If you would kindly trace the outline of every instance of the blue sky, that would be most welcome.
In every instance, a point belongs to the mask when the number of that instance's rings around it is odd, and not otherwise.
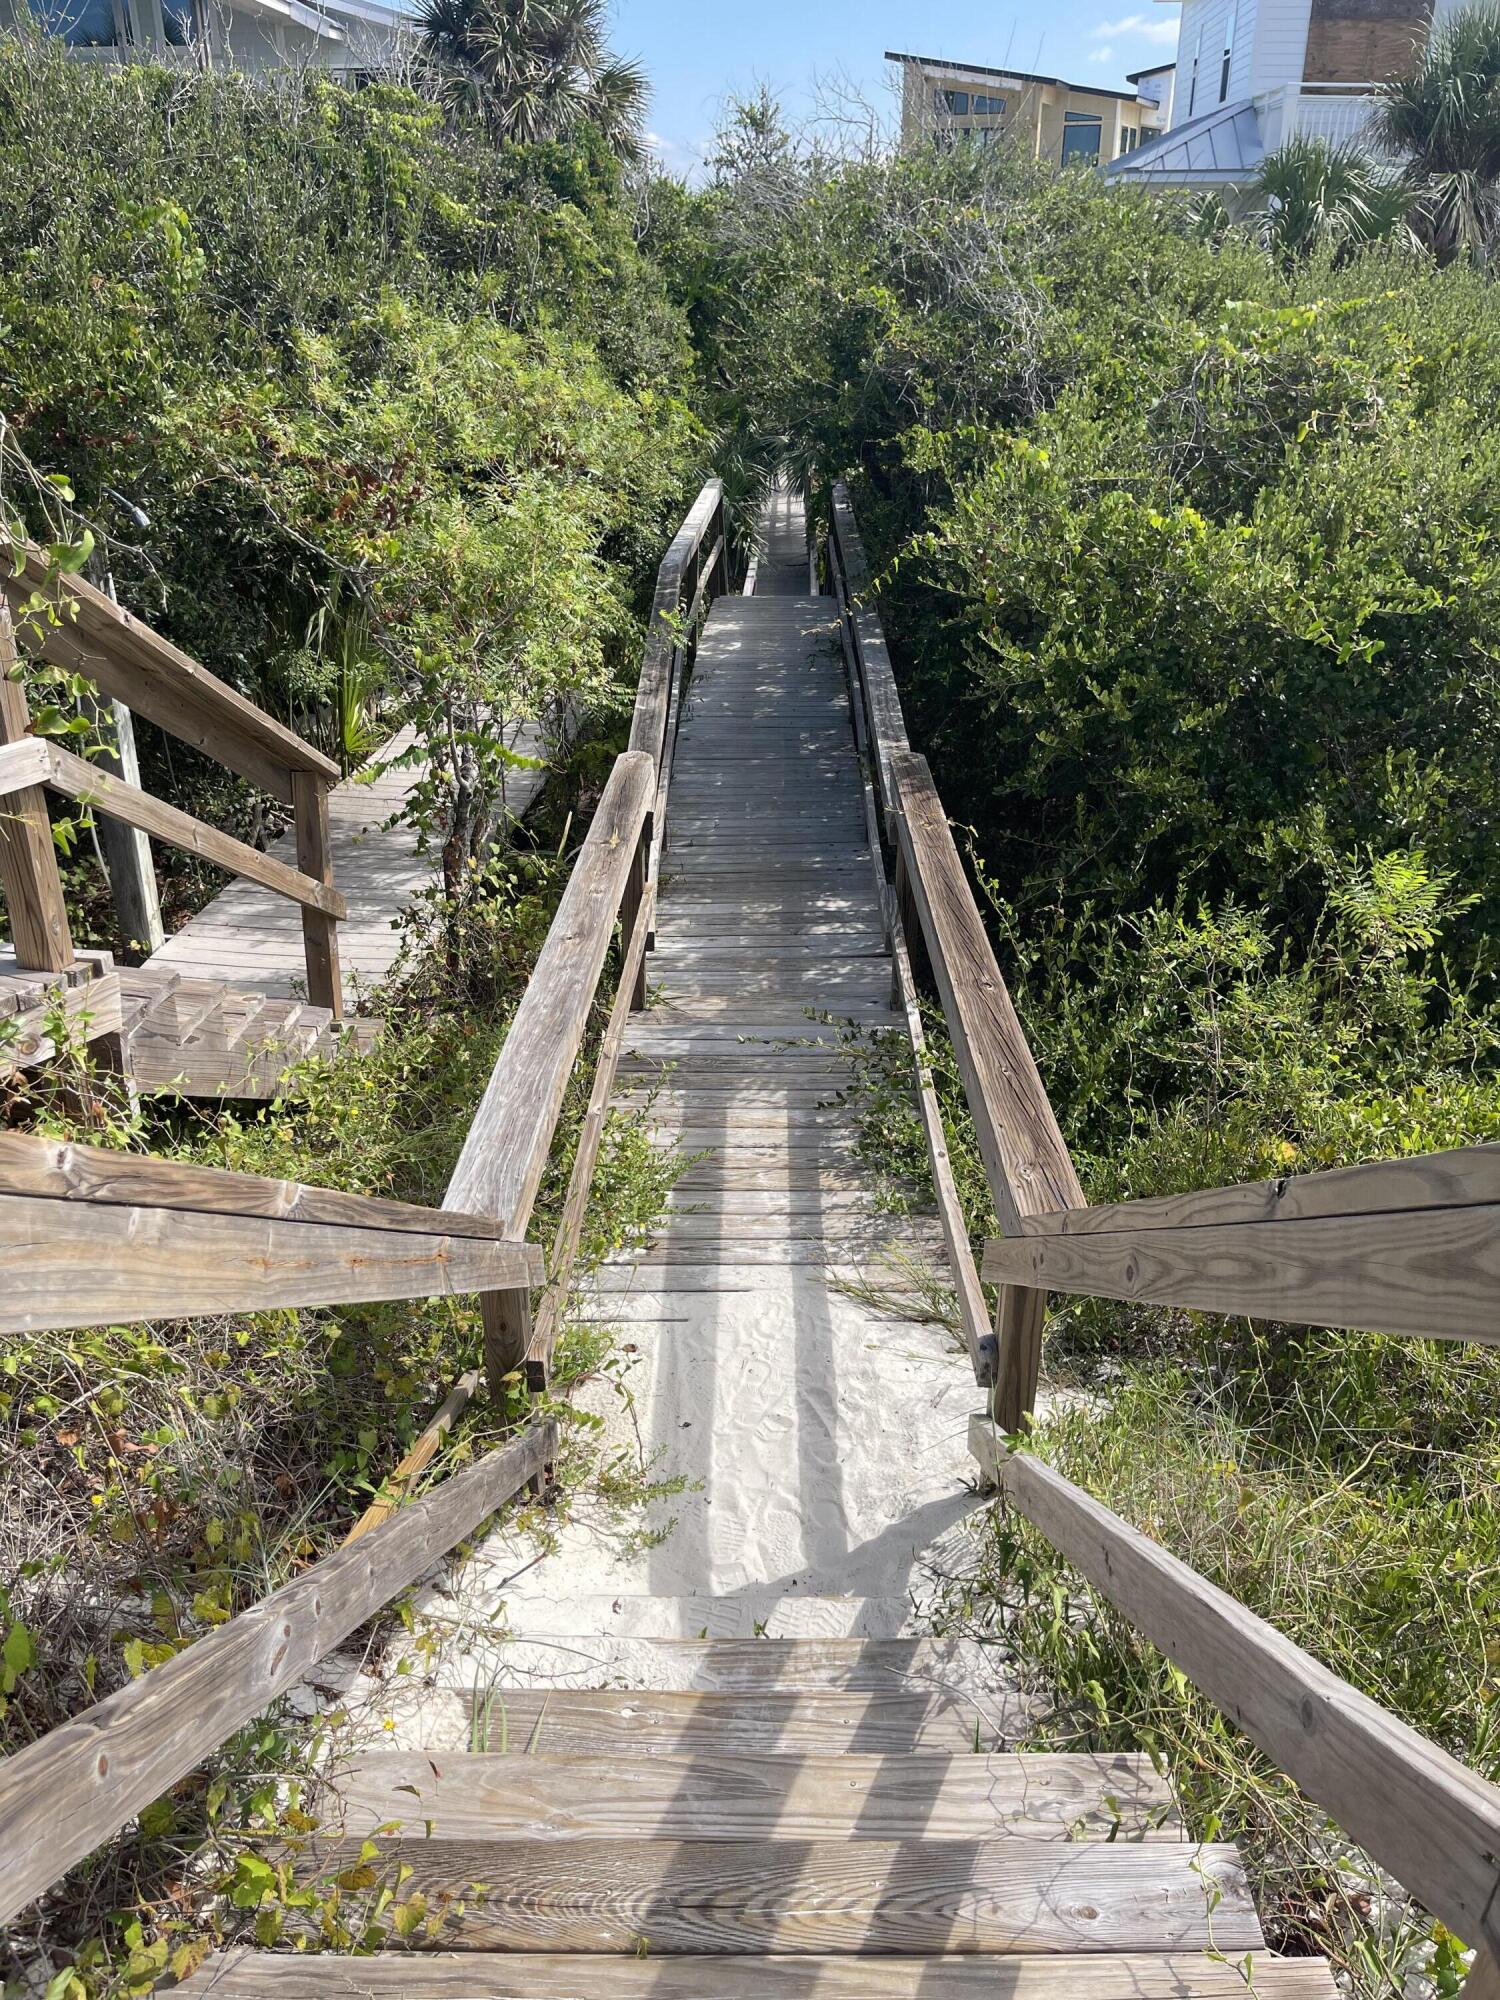
[[[767,82],[796,117],[815,108],[820,81],[841,77],[887,113],[893,108],[883,51],[890,47],[1122,86],[1125,73],[1173,58],[1179,7],[1157,0],[1032,0],[1017,12],[972,0],[812,0],[741,0],[731,5],[671,0],[615,0],[614,45],[644,62],[655,90],[650,122],[664,163],[675,171],[689,171],[712,132],[725,97]]]

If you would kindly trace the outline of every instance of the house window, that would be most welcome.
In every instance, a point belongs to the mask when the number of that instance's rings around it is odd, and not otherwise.
[[[1236,19],[1235,8],[1231,5],[1227,15],[1220,77],[1219,102],[1224,104],[1228,94]]]
[[[1138,128],[1124,127],[1121,132],[1120,157],[1136,149],[1140,140],[1140,132]]]
[[[1196,39],[1190,73],[1190,85],[1187,116],[1190,120],[1194,115],[1198,74],[1202,44],[1202,30],[1200,25]]]
[[[974,93],[971,98],[971,113],[977,116],[996,116],[1003,115],[1005,108],[1005,98],[998,96]]]
[[[128,39],[122,12],[118,11],[114,0],[48,0],[48,4],[38,5],[37,13],[46,31],[59,37],[66,46],[78,48],[103,48],[123,46]]]
[[[200,36],[195,13],[194,0],[162,0],[163,25],[166,44],[175,47],[189,47]]]
[[[1101,150],[1102,132],[1102,120],[1099,115],[1069,112],[1064,113],[1064,126],[1061,157],[1064,164],[1074,159],[1089,161],[1098,159]]]
[[[937,108],[959,117],[969,115],[970,107],[969,94],[965,91],[945,89],[936,93]]]

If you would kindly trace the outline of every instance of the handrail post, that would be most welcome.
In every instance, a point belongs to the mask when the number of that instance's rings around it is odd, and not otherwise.
[[[144,832],[104,814],[97,814],[96,825],[109,881],[112,902],[123,941],[149,956],[165,944],[165,933],[149,838]],[[96,690],[88,700],[96,721],[114,733],[114,746],[102,742],[95,755],[99,764],[139,790],[141,782],[131,711],[121,702],[113,701]]]
[[[1038,1389],[1048,1293],[1008,1284],[1000,1286],[995,1319],[996,1375],[992,1406],[995,1425],[1007,1435],[1029,1428],[1034,1415]]]
[[[16,792],[0,806],[0,884],[3,888],[19,970],[61,972],[73,966],[75,957],[44,791],[39,785]],[[25,689],[18,677],[19,660],[9,611],[0,604],[0,744],[19,742],[28,734],[30,717]]]
[[[621,950],[627,962],[638,916],[646,895],[653,836],[654,813],[648,812],[645,817],[621,904]],[[647,983],[645,962],[643,954],[631,980],[630,1011],[638,1011],[646,1005]]]
[[[302,872],[329,888],[334,887],[329,817],[329,786],[319,773],[295,769],[291,773],[298,865]],[[309,1001],[330,1011],[336,1021],[344,1017],[344,1005],[336,917],[304,905],[301,914]]]
[[[489,1396],[499,1409],[504,1407],[507,1379],[522,1369],[533,1331],[530,1288],[518,1288],[479,1294],[479,1302],[483,1333],[483,1360]]]

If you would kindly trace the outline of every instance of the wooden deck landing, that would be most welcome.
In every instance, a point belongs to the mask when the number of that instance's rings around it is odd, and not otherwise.
[[[381,770],[372,783],[351,777],[330,795],[329,812],[334,882],[347,900],[349,913],[338,932],[345,1004],[350,1011],[377,989],[389,973],[401,946],[401,918],[416,896],[433,884],[437,870],[436,853],[419,853],[416,833],[407,824],[387,824],[403,807],[421,773],[415,766]],[[297,905],[253,883],[241,880],[233,882],[196,914],[147,961],[147,967],[201,980],[220,980],[244,992],[286,999],[305,993],[306,977],[301,918]],[[507,793],[512,813],[519,818],[532,803],[544,779],[543,771],[511,772]],[[516,733],[512,746],[527,757],[543,755],[540,730],[527,724]],[[269,849],[275,857],[295,866],[295,838],[290,831]],[[410,744],[413,731],[403,731],[382,753],[381,764]]]

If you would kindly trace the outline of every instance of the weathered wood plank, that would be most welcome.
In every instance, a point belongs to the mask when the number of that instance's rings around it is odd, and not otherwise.
[[[1267,1623],[1038,1459],[1006,1451],[982,1416],[971,1424],[971,1449],[1002,1492],[1137,1630],[1166,1655],[1315,1802],[1459,1936],[1496,1950],[1500,1938],[1500,1789],[1487,1783],[1328,1669]]]
[[[549,1152],[556,1121],[582,1038],[654,788],[650,759],[639,752],[618,758],[450,1180],[443,1205],[504,1219],[512,1236],[524,1233]]]
[[[12,1917],[142,1808],[158,1797],[517,1492],[557,1450],[557,1426],[550,1421],[533,1425],[518,1438],[408,1507],[377,1531],[329,1556],[298,1578],[109,1698],[0,1763],[0,1922]]]
[[[660,770],[669,705],[675,644],[671,622],[681,610],[686,569],[722,507],[723,483],[715,478],[704,485],[659,565],[640,673],[628,749],[649,756],[654,773]]]
[[[0,1193],[84,1203],[196,1210],[211,1214],[265,1217],[289,1222],[326,1224],[345,1229],[374,1229],[503,1241],[504,1224],[494,1219],[144,1155],[51,1140],[30,1134],[0,1132]]]
[[[56,664],[81,674],[132,710],[291,804],[290,772],[301,768],[337,783],[338,766],[81,577],[68,576],[47,587],[48,557],[35,545],[13,543],[0,532],[0,588],[16,616],[24,612],[34,591],[42,589],[57,613],[57,624],[27,618],[23,631],[28,647]]]
[[[892,759],[909,748],[906,729],[889,653],[874,600],[869,566],[846,487],[836,482],[832,495],[832,515],[848,602],[848,610],[862,678],[880,796],[887,819],[899,810]]]
[[[0,1195],[0,1331],[14,1332],[302,1306],[446,1295],[533,1283],[541,1274],[541,1253],[522,1243],[340,1226],[143,1205],[104,1205]]]
[[[485,1885],[441,1937],[449,1948],[637,1954],[979,1951],[1033,1954],[1217,1948],[1227,1953],[1260,1952],[1264,1941],[1233,1849],[1185,1845],[999,1841],[828,1842],[430,1842],[418,1839],[381,1842],[376,1866],[412,1868],[403,1892],[432,1895],[457,1883]],[[356,1846],[320,1852],[319,1872],[350,1865]],[[1210,1918],[1209,1889],[1219,1896]]]
[[[914,1957],[693,1957],[591,1960],[570,1955],[425,1953],[418,1968],[424,2000],[1246,2000],[1251,1993],[1273,2000],[1335,2000],[1337,1990],[1326,1962],[1313,1959],[1273,1959],[1257,1952],[1249,1985],[1243,1968],[1221,1956],[1164,1953],[1039,1957],[946,1953]],[[258,1953],[246,1950],[211,1959],[176,1992],[189,2000],[406,2000],[413,1988],[413,1966],[403,1954],[353,1960],[336,1955]]]
[[[1051,1209],[1084,1207],[1083,1192],[973,898],[953,836],[923,757],[898,754],[893,761],[901,812],[899,836],[911,891],[954,1045],[996,1209],[1006,1235],[1018,1234],[1022,1217]]]
[[[1025,1216],[1020,1229],[1026,1235],[1074,1235],[1284,1221],[1500,1203],[1500,1145],[1491,1144],[1375,1162],[1329,1171],[1291,1175],[1269,1181]]]
[[[0,740],[9,773],[0,803],[0,888],[3,892],[19,969],[61,972],[74,964],[74,951],[45,795],[38,785],[45,769],[46,747],[27,735],[30,718],[9,615],[0,604]],[[33,776],[19,785],[10,781],[28,770]]]
[[[1007,1836],[1056,1841],[1096,1837],[1181,1842],[1182,1830],[1170,1787],[1144,1756],[980,1755],[731,1755],[721,1750],[688,1756],[566,1756],[546,1751],[517,1754],[378,1753],[340,1765],[331,1782],[328,1823],[353,1839],[392,1825],[440,1841],[494,1842],[587,1839],[719,1841],[988,1840]]]
[[[628,931],[628,944],[610,1014],[597,1055],[589,1102],[580,1128],[566,1196],[548,1264],[548,1290],[540,1306],[525,1357],[529,1387],[538,1393],[547,1387],[552,1355],[562,1322],[625,1032],[633,1009],[642,1003],[646,945],[652,928],[654,892],[644,885]]]
[[[7,801],[6,816],[10,820],[16,810],[8,804],[13,794],[35,787],[46,780],[49,764],[47,744],[32,736],[24,736],[18,741],[7,742],[0,750],[0,799]]]
[[[857,1753],[878,1756],[941,1751],[952,1754],[999,1750],[1030,1727],[1035,1709],[1027,1699],[1009,1690],[977,1697],[906,1689],[894,1684],[886,1690],[860,1693],[719,1693],[499,1688],[474,1696],[475,1726],[484,1750],[558,1757],[696,1755]]]
[[[649,1665],[643,1674],[653,1688],[686,1692],[741,1695],[926,1693],[964,1698],[977,1686],[988,1701],[995,1676],[990,1649],[970,1639],[864,1639],[843,1637],[718,1639],[668,1637],[639,1642]],[[551,1656],[551,1667],[588,1674],[592,1682],[610,1677],[608,1644],[586,1633]]]
[[[292,772],[297,866],[306,879],[334,889],[328,784],[314,774],[303,771]],[[308,996],[312,1004],[329,1009],[335,1019],[344,1017],[343,989],[336,918],[322,908],[303,906],[302,924]]]
[[[337,918],[347,914],[344,899],[337,891],[183,811],[131,785],[55,744],[47,745],[47,784],[75,801],[86,805],[303,905]]]
[[[1299,1220],[993,1239],[986,1246],[982,1269],[988,1279],[1079,1294],[1325,1326],[1500,1345],[1500,1203],[1481,1206],[1332,1216]]]

